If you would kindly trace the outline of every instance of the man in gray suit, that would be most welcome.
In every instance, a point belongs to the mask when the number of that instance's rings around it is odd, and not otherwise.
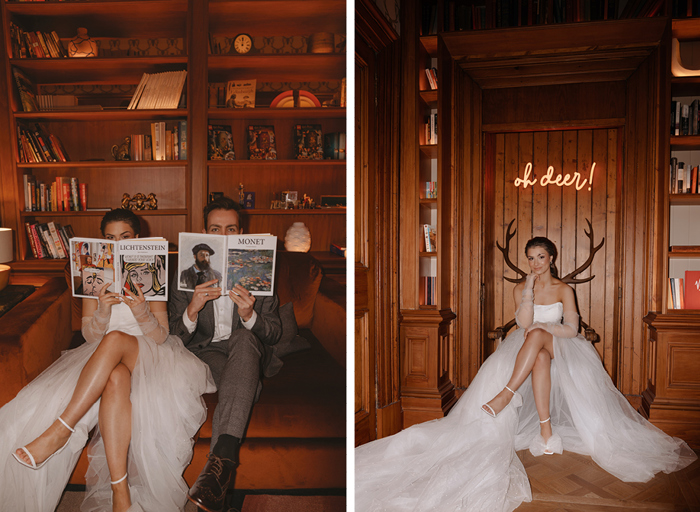
[[[169,305],[170,332],[180,338],[188,349],[209,365],[218,389],[219,401],[214,414],[211,450],[208,461],[196,482],[189,492],[188,498],[200,508],[210,512],[217,512],[223,509],[226,492],[233,481],[239,460],[239,449],[252,408],[261,390],[261,370],[269,359],[272,347],[281,337],[281,322],[278,310],[279,301],[276,296],[257,298],[239,285],[222,297],[216,278],[194,286],[194,293],[172,289]],[[240,233],[239,204],[227,197],[221,197],[209,203],[204,210],[205,233],[227,235]]]

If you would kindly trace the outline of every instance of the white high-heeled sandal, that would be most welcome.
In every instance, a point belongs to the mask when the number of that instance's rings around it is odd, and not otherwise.
[[[21,464],[27,467],[35,470],[40,468],[46,464],[53,456],[61,452],[67,446],[70,441],[70,435],[65,444],[60,448],[50,455],[41,463],[37,464],[32,454],[28,450],[25,445],[18,449],[22,451],[27,455],[31,462],[29,464],[24,461],[14,452],[12,454],[15,459]],[[75,431],[75,429],[71,427],[59,416],[57,419],[62,423],[64,427],[68,429],[71,433],[71,436]]]
[[[503,388],[509,391],[513,394],[509,403],[498,413],[495,412],[491,406],[486,403],[482,405],[481,410],[491,417],[495,418],[502,412],[510,405],[513,404],[514,407],[518,407],[522,405],[522,400],[521,395],[507,386]]]
[[[536,457],[544,454],[546,455],[561,454],[563,451],[563,444],[559,435],[553,432],[552,435],[546,442],[540,432],[534,437],[529,447],[531,454]],[[551,416],[545,420],[539,421],[540,425],[551,421]]]

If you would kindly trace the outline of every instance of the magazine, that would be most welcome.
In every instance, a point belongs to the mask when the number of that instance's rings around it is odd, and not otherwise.
[[[248,137],[249,159],[275,160],[277,157],[275,137],[274,126],[266,125],[267,126],[255,125],[248,126]]]
[[[320,124],[304,124],[302,125],[296,125],[294,133],[295,155],[297,159],[324,160],[322,128]]]
[[[208,137],[209,141],[208,148],[208,160],[235,160],[236,158],[234,148],[231,126],[213,125],[208,125]]]
[[[271,296],[274,292],[274,276],[276,259],[277,237],[272,235],[249,234],[229,235],[219,235],[195,233],[179,233],[178,273],[178,290],[193,291],[198,284],[214,280],[222,287],[222,296],[239,284],[254,295],[263,296]]]
[[[252,80],[244,80],[228,81],[226,87],[226,93],[225,104],[227,108],[255,108],[256,80]]]
[[[107,291],[125,294],[124,289],[135,293],[136,286],[140,287],[147,301],[166,301],[168,293],[167,262],[168,242],[163,238],[128,239],[119,241],[78,237],[70,239],[70,259],[72,290],[74,297],[97,298],[105,283],[113,283]]]

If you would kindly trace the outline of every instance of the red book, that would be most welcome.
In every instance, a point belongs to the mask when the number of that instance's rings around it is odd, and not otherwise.
[[[79,186],[79,192],[81,208],[82,212],[87,210],[87,184],[85,183],[80,183]]]
[[[71,194],[70,183],[65,183],[65,181],[62,185],[63,195],[63,211],[71,211]]]
[[[685,295],[684,299],[686,309],[700,309],[700,271],[689,271],[685,271]]]

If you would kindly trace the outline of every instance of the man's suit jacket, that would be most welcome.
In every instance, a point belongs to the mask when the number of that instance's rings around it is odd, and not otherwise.
[[[180,277],[180,285],[190,289],[194,289],[196,285],[197,279],[197,273],[193,267],[191,266],[181,272]],[[213,269],[209,268],[205,273],[205,282],[215,279],[218,279],[221,284],[221,274],[217,271]]]
[[[172,289],[168,306],[170,333],[179,337],[187,348],[193,351],[204,348],[210,344],[214,334],[215,328],[214,307],[212,301],[207,302],[203,309],[199,312],[197,324],[194,331],[190,334],[184,324],[183,315],[192,298],[194,293]],[[278,309],[279,301],[276,295],[271,296],[257,296],[254,308],[257,315],[256,321],[251,330],[263,344],[265,352],[262,365],[265,370],[265,375],[269,377],[272,369],[268,368],[272,358],[272,346],[279,341],[282,331],[282,325]],[[237,329],[245,329],[242,324],[237,305],[233,303],[232,334]]]

